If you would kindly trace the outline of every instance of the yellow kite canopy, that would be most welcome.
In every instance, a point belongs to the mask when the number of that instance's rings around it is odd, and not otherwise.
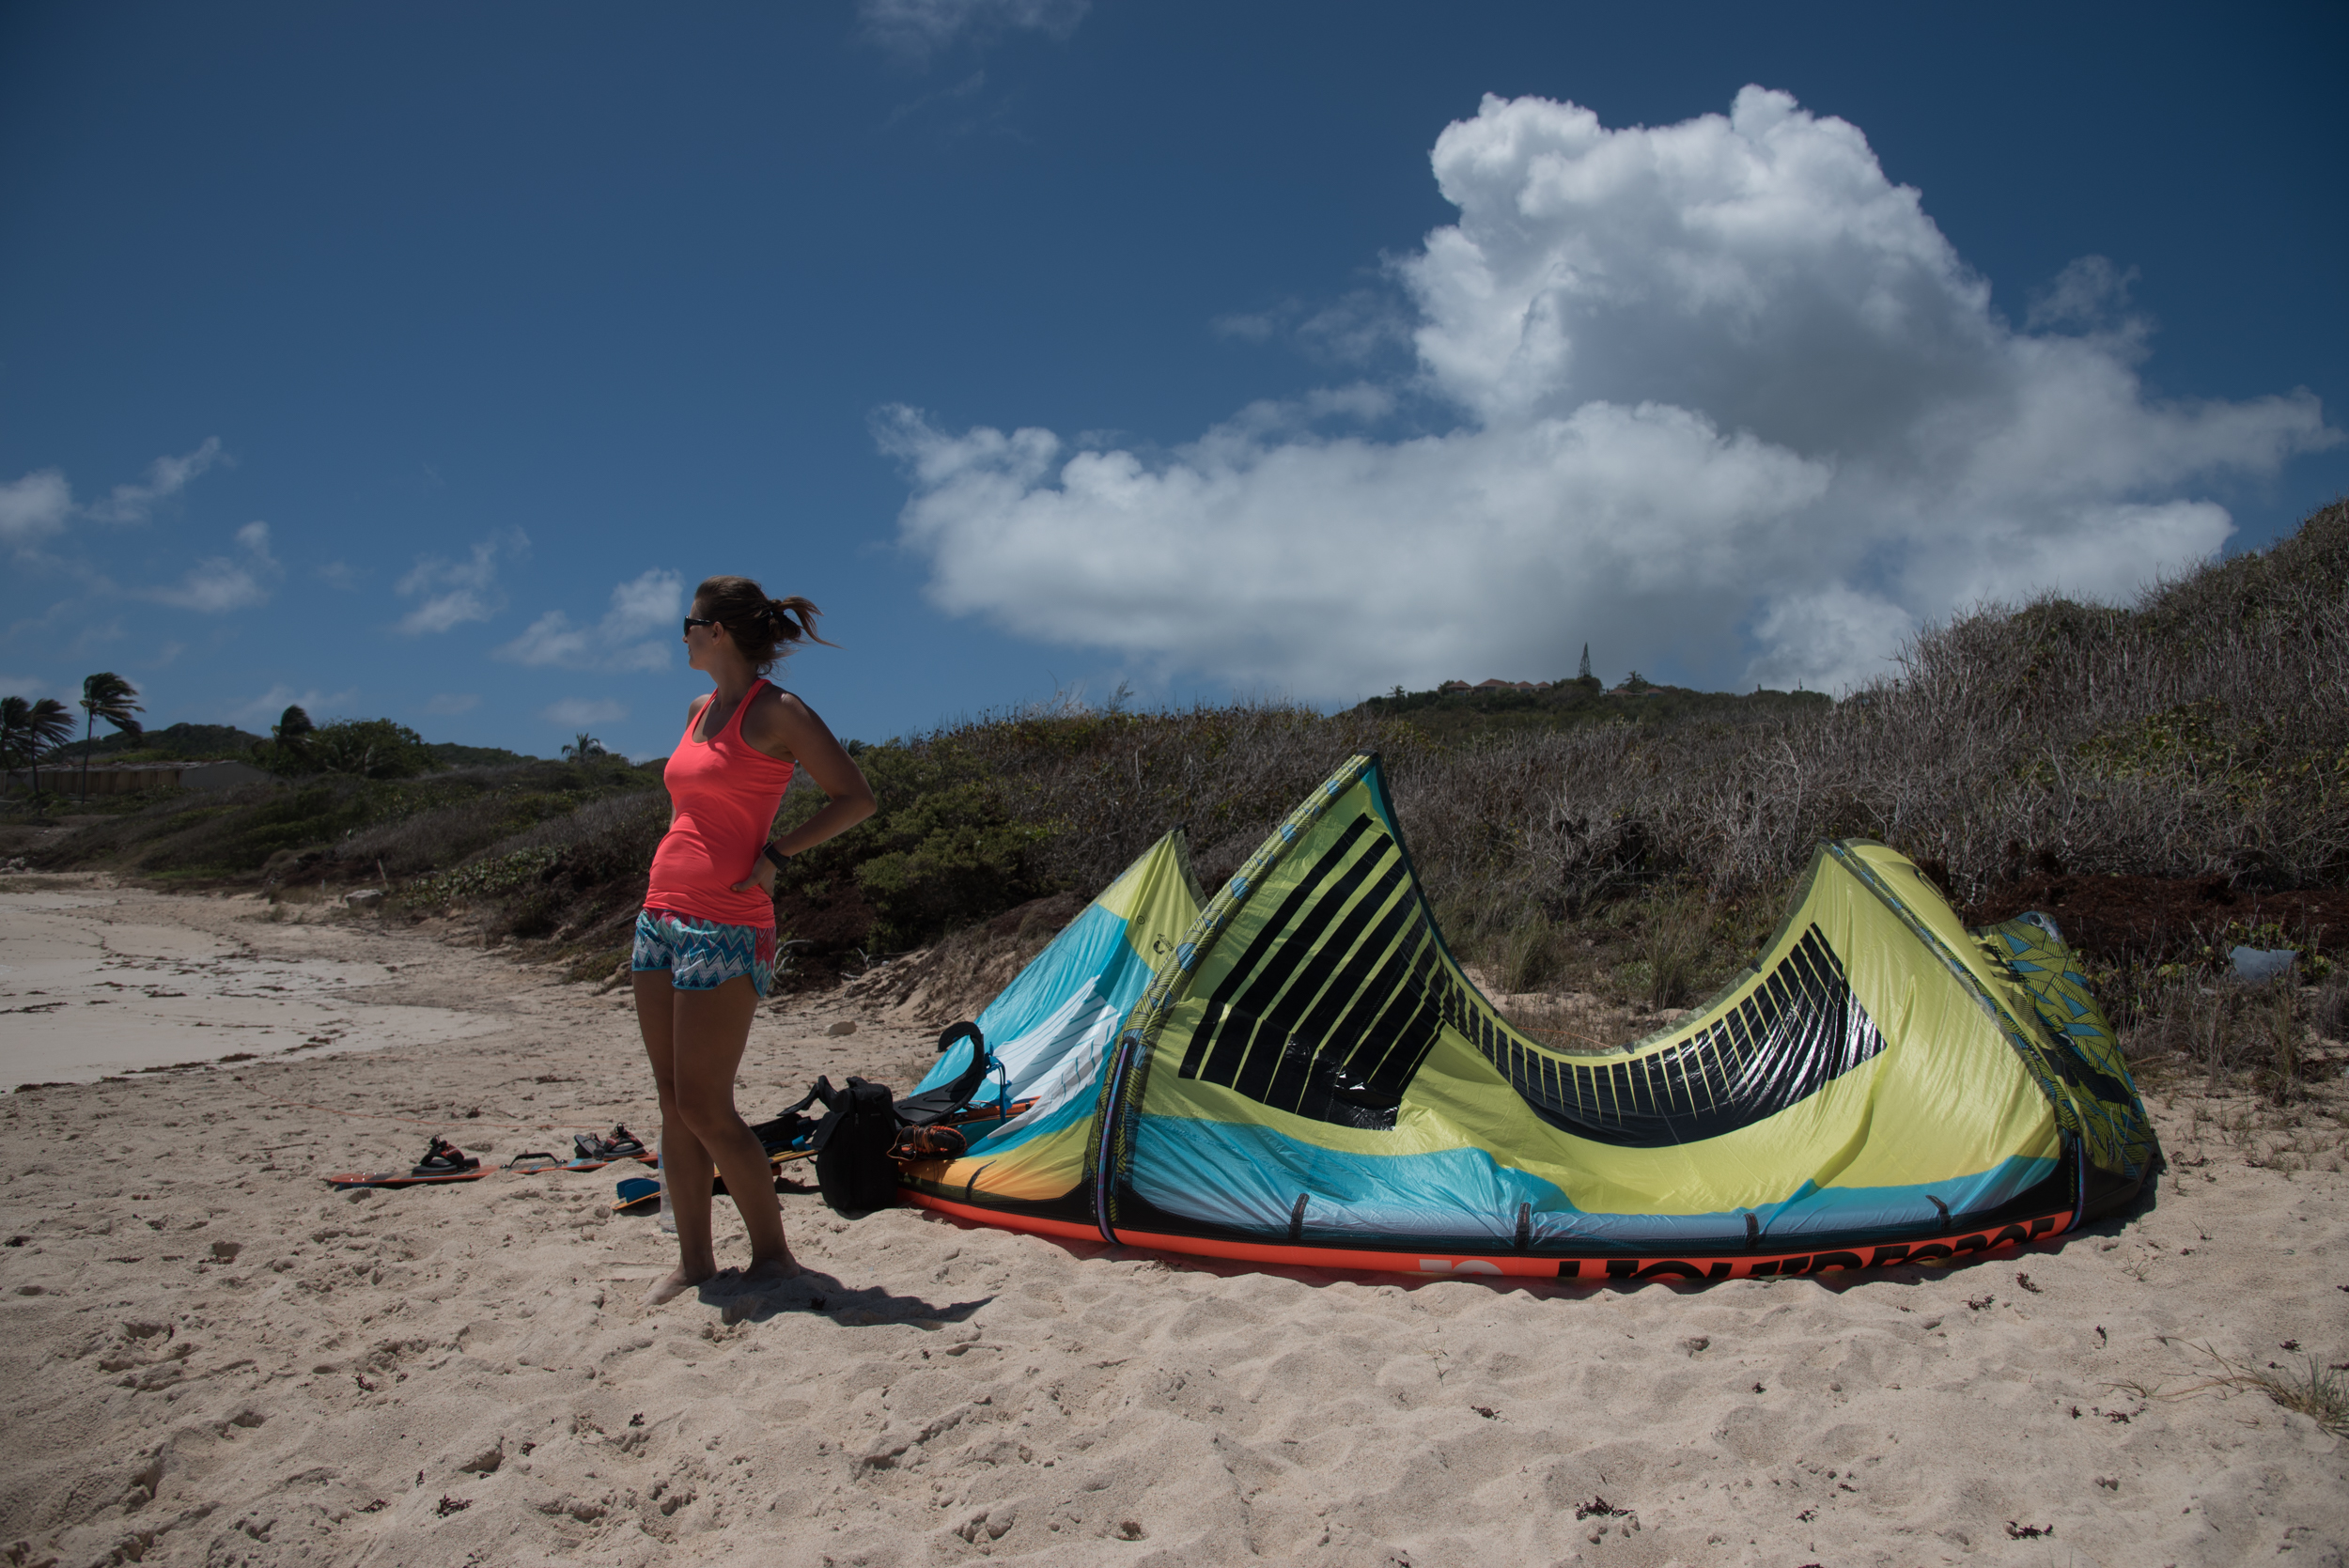
[[[915,1201],[1003,1224],[1215,1255],[1336,1265],[1579,1277],[1780,1273],[1951,1256],[2061,1232],[2136,1191],[2153,1152],[2150,1127],[2112,1038],[2052,924],[2035,916],[1971,933],[1910,862],[1880,845],[1853,840],[1822,846],[1784,923],[1750,970],[1670,1030],[1608,1051],[1570,1051],[1534,1040],[1503,1021],[1451,957],[1413,874],[1376,757],[1355,756],[1297,809],[1160,961],[1112,1048],[1081,1064],[1090,1099],[1066,1094],[1050,1137],[1023,1136],[1020,1117],[956,1161],[911,1168]]]

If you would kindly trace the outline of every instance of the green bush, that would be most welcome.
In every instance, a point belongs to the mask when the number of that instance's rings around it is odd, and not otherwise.
[[[327,774],[376,780],[404,779],[433,771],[441,763],[416,732],[387,719],[335,721],[291,738],[259,743],[253,750],[257,758],[272,771],[295,777]]]
[[[507,895],[541,886],[561,858],[559,851],[549,847],[525,848],[418,878],[399,890],[399,902],[415,907],[439,908],[476,899]]]
[[[1033,862],[1033,850],[1051,836],[1044,825],[1013,821],[1000,793],[983,783],[968,782],[919,798],[891,815],[856,848],[868,852],[854,873],[878,916],[874,937],[887,948],[906,948],[924,943],[1050,892]]]

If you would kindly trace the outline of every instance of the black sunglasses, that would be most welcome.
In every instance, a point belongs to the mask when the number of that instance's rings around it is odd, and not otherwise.
[[[720,624],[716,619],[686,616],[683,620],[683,633],[688,636],[696,627],[711,627]]]

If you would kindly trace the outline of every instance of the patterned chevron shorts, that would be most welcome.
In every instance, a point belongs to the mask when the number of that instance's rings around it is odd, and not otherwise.
[[[748,976],[759,997],[766,997],[771,983],[778,948],[775,927],[719,924],[679,915],[666,909],[643,909],[635,925],[631,970],[636,971],[669,971],[674,988],[692,991],[710,990],[738,976]]]

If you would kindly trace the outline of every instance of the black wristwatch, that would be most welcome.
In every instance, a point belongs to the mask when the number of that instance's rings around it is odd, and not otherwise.
[[[763,846],[761,853],[765,859],[770,862],[780,870],[786,865],[787,857],[779,852],[774,842],[770,841]]]

